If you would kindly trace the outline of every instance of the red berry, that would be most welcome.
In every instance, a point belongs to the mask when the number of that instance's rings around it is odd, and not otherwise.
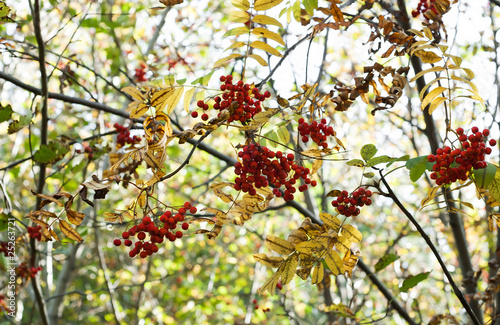
[[[495,139],[490,139],[489,141],[489,145],[492,146],[492,147],[496,145],[497,143]]]
[[[180,238],[184,237],[183,236],[183,233],[181,231],[177,231],[175,234],[175,237]]]
[[[475,126],[471,128],[471,132],[475,134],[475,133],[479,131],[478,127],[475,127]]]
[[[141,231],[141,232],[138,233],[137,238],[140,240],[144,240],[146,236],[146,235],[145,233]]]
[[[199,100],[197,103],[197,106],[201,108],[205,107],[204,106],[204,104],[203,100]]]
[[[194,111],[191,113],[191,115],[193,118],[197,118],[198,116],[198,112]]]
[[[190,210],[190,213],[195,214],[197,212],[197,208],[196,207],[192,207],[188,210]]]
[[[182,226],[183,231],[184,230],[188,230],[189,228],[189,224],[187,223],[183,223]]]
[[[113,242],[114,245],[116,246],[120,246],[122,243],[120,239],[115,239]]]
[[[207,121],[209,117],[208,114],[204,113],[201,117],[203,121]]]

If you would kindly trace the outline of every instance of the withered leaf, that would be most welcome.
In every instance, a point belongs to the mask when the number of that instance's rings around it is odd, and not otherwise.
[[[295,249],[293,244],[285,240],[278,237],[272,235],[268,235],[266,238],[265,243],[266,247],[280,254],[284,255],[288,255],[292,253]]]
[[[284,260],[282,257],[273,256],[269,256],[265,254],[261,253],[257,253],[259,254],[253,254],[254,259],[258,262],[269,267],[276,268],[280,267]]]
[[[74,228],[72,228],[70,224],[67,222],[63,220],[59,220],[59,226],[61,230],[67,237],[80,243],[83,242],[83,239]]]
[[[298,254],[294,254],[290,256],[289,256],[286,261],[280,268],[283,268],[283,271],[281,277],[282,284],[285,285],[289,283],[292,280],[296,273],[296,271],[298,264]]]

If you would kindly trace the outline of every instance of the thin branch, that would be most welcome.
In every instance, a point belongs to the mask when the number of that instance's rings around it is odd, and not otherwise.
[[[40,5],[40,0],[34,0],[34,4],[29,2],[31,9],[33,18],[33,22],[36,40],[38,44],[39,56],[39,62],[41,78],[41,89],[40,94],[42,97],[41,120],[40,131],[40,146],[47,145],[48,141],[48,84],[47,73],[45,63],[45,46],[41,32]],[[34,277],[31,282],[36,298],[40,314],[41,321],[46,325],[50,324],[45,303],[43,299],[37,277]],[[37,187],[38,193],[42,193],[45,186],[46,168],[46,164],[39,164],[39,171]],[[31,267],[36,267],[37,257],[36,241],[35,238],[30,238],[30,252],[31,250],[30,263]],[[41,198],[37,196],[36,203],[36,208],[38,208],[41,202]]]
[[[401,202],[387,182],[383,174],[381,168],[379,172],[382,182],[386,188],[390,196],[396,204],[417,229],[421,236],[426,242],[441,266],[445,275],[450,283],[456,295],[469,315],[475,325],[479,325],[483,324],[479,320],[469,304],[463,295],[461,291],[454,281],[439,253],[429,237],[424,230],[413,216],[405,207]]]

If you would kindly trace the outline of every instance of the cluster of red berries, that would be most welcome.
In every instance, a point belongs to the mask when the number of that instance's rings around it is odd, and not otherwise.
[[[473,169],[482,169],[486,167],[485,156],[491,154],[492,149],[486,146],[486,140],[490,133],[488,129],[484,129],[481,133],[477,127],[471,127],[472,134],[468,136],[464,133],[464,129],[459,127],[456,131],[462,148],[452,149],[448,146],[440,148],[436,151],[436,155],[430,154],[427,158],[428,162],[435,163],[430,177],[435,180],[437,185],[449,184],[458,180],[466,181],[469,173]],[[487,143],[492,147],[496,145],[496,140],[490,139]]]
[[[113,127],[118,131],[117,142],[117,148],[121,148],[122,147],[126,145],[124,144],[133,144],[137,143],[141,141],[141,137],[136,135],[132,137],[130,137],[130,132],[128,128],[124,126],[117,123],[114,123]]]
[[[123,244],[128,247],[132,246],[133,243],[130,237],[137,237],[138,241],[135,242],[134,247],[129,253],[130,258],[138,255],[142,258],[149,256],[158,251],[158,244],[164,243],[164,239],[167,239],[172,242],[183,237],[182,231],[178,231],[174,232],[180,222],[185,221],[185,215],[188,211],[193,214],[197,212],[197,208],[193,206],[188,202],[185,202],[183,207],[179,209],[175,215],[170,211],[165,211],[161,216],[158,221],[164,225],[157,227],[151,218],[147,216],[142,219],[141,223],[135,225],[127,231],[122,233],[122,237],[124,240]],[[113,243],[116,247],[122,245],[122,240],[116,238]],[[190,225],[186,222],[181,223],[182,230],[188,230]],[[146,234],[149,234],[149,241],[146,240]]]
[[[34,238],[40,241],[42,236],[41,232],[41,228],[42,229],[40,225],[36,225],[35,227],[27,227],[27,231],[29,235],[30,238]]]
[[[18,277],[27,279],[28,278],[34,278],[38,272],[42,270],[42,268],[41,266],[35,267],[28,267],[25,263],[22,263],[17,267],[16,272],[16,273]]]
[[[424,14],[427,10],[431,10],[435,13],[437,14],[437,11],[434,5],[434,4],[436,0],[420,0],[418,6],[417,4],[417,8],[411,12],[411,13],[414,18],[419,16],[420,14]]]
[[[297,188],[301,192],[307,190],[309,184],[316,187],[317,182],[309,178],[310,169],[293,163],[295,157],[293,153],[285,154],[280,151],[275,152],[257,144],[245,145],[238,154],[242,162],[235,163],[235,174],[239,176],[235,180],[235,189],[240,190],[251,195],[256,195],[256,188],[264,188],[270,185],[275,187],[272,192],[278,197],[283,196],[285,201],[290,201],[294,199],[294,194],[296,191],[295,185],[300,178],[304,179],[304,184]],[[286,187],[283,195],[279,189],[282,186]],[[293,175],[290,174],[293,170]]]
[[[136,68],[135,71],[135,77],[138,82],[143,82],[147,81],[147,78],[145,77],[146,73],[145,69],[146,67],[147,66],[143,63],[141,63],[140,66],[140,68]]]
[[[14,252],[12,247],[9,247],[9,242],[0,242],[0,253],[4,253],[2,254],[7,257]]]
[[[254,309],[257,310],[259,309],[258,301],[255,299],[254,298],[252,302],[254,306]],[[264,308],[261,310],[265,313],[269,312],[272,309],[268,308]]]
[[[359,188],[351,194],[344,190],[340,194],[336,199],[332,201],[332,206],[336,208],[339,213],[347,217],[354,217],[359,215],[360,211],[359,207],[366,205],[368,206],[372,204],[371,195],[372,197],[372,192],[363,188]]]
[[[300,132],[301,140],[305,143],[309,141],[309,137],[316,143],[321,147],[328,148],[327,137],[335,135],[333,127],[327,127],[326,123],[326,119],[321,119],[320,123],[314,121],[310,124],[306,123],[303,117],[298,120],[299,125],[297,130]]]
[[[217,110],[222,111],[226,109],[230,109],[230,116],[227,122],[239,121],[242,123],[249,122],[254,115],[262,111],[261,103],[272,95],[268,90],[261,94],[258,88],[252,88],[241,80],[234,84],[232,75],[228,75],[226,76],[221,76],[220,81],[224,83],[220,86],[220,90],[225,92],[221,96],[214,97],[215,103],[212,107]],[[199,100],[196,105],[205,111],[209,109],[208,104],[201,100]],[[205,122],[209,117],[207,113],[203,113],[201,117]],[[194,111],[190,115],[195,118],[198,116],[198,112]],[[238,105],[231,105],[236,102]],[[220,111],[218,116],[220,116]]]

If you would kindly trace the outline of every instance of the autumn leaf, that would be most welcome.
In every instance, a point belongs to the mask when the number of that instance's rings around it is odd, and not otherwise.
[[[321,283],[324,277],[324,268],[323,263],[319,262],[318,262],[314,268],[311,276],[311,284],[316,284]]]
[[[275,41],[284,46],[286,46],[285,42],[284,41],[280,35],[274,32],[273,32],[261,27],[255,27],[251,32],[252,34],[270,39]]]
[[[231,194],[227,194],[223,192],[222,193],[222,188],[226,187],[227,186],[233,186],[233,184],[229,183],[222,182],[222,183],[211,184],[210,188],[217,197],[221,198],[223,202],[227,203],[232,202],[234,201],[233,197]]]
[[[273,296],[276,289],[276,285],[278,282],[281,275],[282,270],[280,267],[264,284],[261,288],[258,289],[258,293],[261,294],[265,292],[265,291],[269,291],[269,293]]]
[[[232,5],[237,8],[243,11],[250,9],[250,4],[248,0],[231,0]]]
[[[308,240],[308,237],[306,233],[303,229],[294,229],[289,235],[287,239],[287,241],[291,242],[291,243],[296,245],[297,244]]]
[[[272,235],[268,235],[265,240],[265,244],[267,248],[276,252],[283,255],[288,255],[292,253],[295,249],[293,244],[285,240],[278,237]]]
[[[442,58],[433,52],[421,50],[417,50],[414,54],[415,55],[421,59],[423,63],[430,63],[430,64],[434,63],[439,62]]]
[[[283,0],[255,0],[254,5],[254,9],[258,11],[267,10],[272,8],[280,4]]]
[[[214,64],[213,69],[216,69],[222,66],[223,65],[228,61],[235,58],[241,57],[243,55],[236,53],[234,53],[230,55],[221,59],[217,60]],[[245,28],[246,30],[246,27]]]
[[[336,232],[338,232],[342,223],[341,222],[338,218],[330,214],[323,212],[321,213],[320,214],[320,218],[324,223],[327,226]],[[339,193],[338,193],[339,195],[341,194]]]
[[[253,22],[256,23],[261,24],[272,25],[276,26],[280,28],[283,28],[283,26],[279,21],[274,18],[270,17],[266,15],[255,15],[252,19]]]
[[[344,225],[342,228],[342,235],[346,237],[349,240],[354,243],[360,242],[362,240],[362,236],[361,232],[351,225]]]
[[[59,220],[59,226],[61,230],[67,237],[80,243],[84,241],[83,240],[82,238],[75,229],[71,227],[71,225],[67,222],[63,220]]]
[[[325,261],[327,265],[331,272],[335,275],[342,274],[346,271],[344,267],[343,262],[339,255],[336,251],[328,249],[327,249],[325,250],[324,251],[324,255]]]
[[[336,241],[335,246],[341,253],[345,254],[350,251],[351,246],[351,242],[347,236],[342,235],[337,237],[337,243]]]
[[[319,243],[315,241],[305,241],[299,243],[295,245],[295,250],[299,252],[304,254],[311,255],[315,254],[320,250],[322,249],[322,245]]]
[[[285,285],[289,283],[293,278],[295,275],[299,260],[298,254],[294,254],[290,256],[289,256],[286,261],[280,268],[284,269],[283,270],[281,277],[282,284]]]
[[[280,57],[283,55],[275,48],[271,46],[266,43],[257,40],[249,44],[250,47],[263,50],[268,53],[276,56]]]
[[[282,264],[284,260],[283,257],[271,256],[261,253],[257,253],[259,254],[253,254],[254,259],[258,262],[264,265],[274,268],[278,268]]]
[[[67,217],[69,221],[73,224],[77,226],[81,224],[85,216],[85,214],[72,210],[71,207],[73,203],[74,197],[71,197],[65,204],[65,208]]]

